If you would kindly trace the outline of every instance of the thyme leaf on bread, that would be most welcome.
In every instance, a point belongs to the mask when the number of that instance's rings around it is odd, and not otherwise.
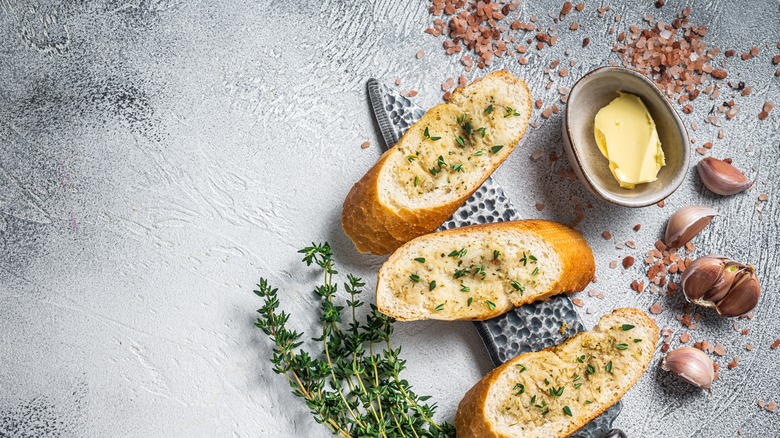
[[[275,345],[271,359],[274,372],[287,378],[295,396],[302,398],[317,422],[323,424],[335,435],[343,437],[363,436],[382,437],[451,437],[455,435],[454,427],[448,423],[438,423],[433,420],[436,405],[424,403],[430,397],[417,395],[406,380],[401,378],[406,362],[399,357],[401,349],[391,347],[394,319],[383,314],[372,304],[364,321],[358,321],[357,310],[365,304],[359,299],[364,284],[360,278],[348,274],[343,287],[349,295],[345,309],[351,314],[348,323],[342,321],[343,307],[333,302],[339,286],[333,277],[337,275],[331,247],[325,243],[301,249],[307,267],[314,264],[322,271],[323,282],[313,290],[320,300],[322,335],[312,340],[321,344],[322,350],[315,355],[301,349],[303,333],[287,329],[290,314],[279,310],[278,289],[271,287],[263,277],[254,293],[264,300],[255,325],[266,334]]]

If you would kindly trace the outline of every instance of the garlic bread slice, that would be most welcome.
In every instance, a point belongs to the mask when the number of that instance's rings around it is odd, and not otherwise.
[[[513,308],[563,292],[580,291],[591,281],[595,271],[595,263],[591,249],[579,232],[556,222],[541,220],[522,220],[464,227],[426,235],[410,241],[395,252],[384,264],[378,273],[377,304],[380,311],[399,320],[439,319],[444,320],[483,320],[499,315]]]
[[[435,106],[410,128],[397,144],[384,153],[377,163],[351,189],[343,205],[342,226],[359,251],[381,255],[388,254],[413,238],[432,232],[454,213],[514,149],[524,134],[531,114],[531,95],[525,82],[504,71],[498,71],[455,91],[450,98],[450,103]]]
[[[632,387],[645,371],[655,352],[658,335],[656,324],[645,313],[635,309],[620,308],[601,318],[592,331],[580,333],[559,345],[536,352],[521,354],[492,371],[467,392],[457,408],[455,426],[458,438],[542,438],[567,437],[595,418],[615,403]]]

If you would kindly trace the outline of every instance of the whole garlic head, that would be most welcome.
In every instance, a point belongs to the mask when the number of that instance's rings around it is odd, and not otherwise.
[[[686,269],[681,279],[681,285],[687,300],[695,304],[707,307],[713,307],[721,316],[728,317],[740,316],[755,308],[760,297],[760,285],[753,266],[740,263],[722,256],[714,255],[708,255],[694,260]]]

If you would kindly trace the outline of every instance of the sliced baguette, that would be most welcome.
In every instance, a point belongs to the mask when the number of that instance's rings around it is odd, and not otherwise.
[[[379,160],[351,189],[343,205],[342,226],[359,251],[380,255],[388,254],[411,239],[432,232],[454,213],[514,149],[524,134],[532,111],[530,93],[525,82],[504,71],[498,71],[455,91],[448,103],[435,106],[410,128],[396,145],[383,154]]]
[[[560,345],[535,352],[522,354],[493,370],[468,391],[458,406],[455,423],[458,438],[508,438],[513,437],[536,438],[568,437],[619,400],[643,374],[655,352],[658,330],[653,320],[640,310],[621,308],[601,318],[593,331],[579,333]],[[564,391],[558,396],[552,395],[551,389],[558,392],[562,386]],[[635,326],[628,330],[623,330],[623,325]],[[605,370],[611,362],[611,373]]]
[[[444,320],[483,320],[499,315],[515,307],[564,292],[581,291],[591,280],[595,271],[595,263],[591,249],[580,233],[559,223],[542,220],[522,220],[464,227],[426,235],[406,243],[387,260],[379,271],[377,287],[377,305],[380,311],[399,320],[439,319]]]

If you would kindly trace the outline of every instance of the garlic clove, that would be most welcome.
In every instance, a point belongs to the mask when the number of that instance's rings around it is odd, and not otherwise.
[[[712,221],[714,217],[720,215],[717,211],[711,208],[700,206],[687,206],[679,209],[673,213],[669,220],[666,228],[664,240],[667,246],[674,248],[678,248],[683,246],[696,236],[700,232]]]
[[[717,194],[726,196],[735,194],[746,190],[752,186],[755,181],[749,181],[745,175],[732,165],[722,160],[717,159],[713,157],[708,157],[701,160],[697,166],[697,171],[702,181],[707,188]]]
[[[748,266],[743,272],[742,276],[736,280],[734,284],[724,298],[717,303],[715,307],[721,317],[734,317],[743,315],[755,308],[758,303],[760,296],[760,284],[752,266]]]
[[[700,299],[714,303],[718,302],[724,298],[729,292],[737,279],[743,276],[742,274],[746,266],[734,261],[730,261],[726,265],[721,274],[720,277]]]
[[[715,376],[713,362],[703,351],[690,347],[683,347],[669,352],[664,358],[662,364],[662,369],[669,371],[686,382],[703,389],[710,389]]]
[[[685,270],[681,278],[681,284],[684,294],[689,301],[702,305],[712,305],[712,303],[701,303],[704,297],[713,287],[717,283],[722,280],[725,264],[725,259],[719,256],[713,255],[708,255],[694,260]]]

